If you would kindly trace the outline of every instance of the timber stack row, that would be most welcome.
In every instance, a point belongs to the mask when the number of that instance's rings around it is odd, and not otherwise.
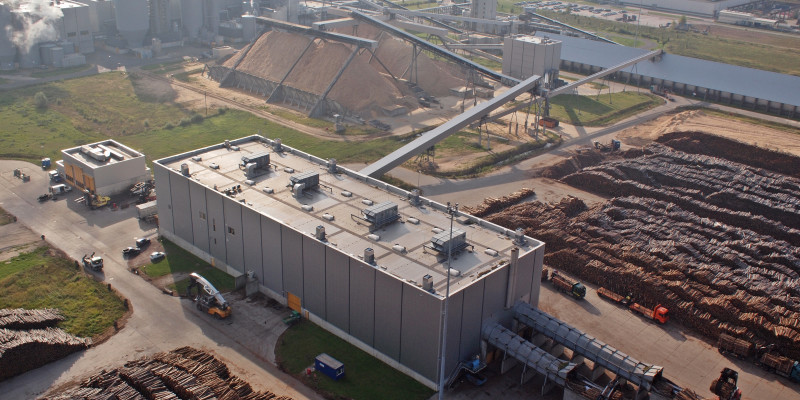
[[[763,169],[701,154],[689,154],[658,143],[638,151],[639,156],[615,155],[616,159],[588,167],[564,177],[562,181],[587,191],[613,197],[604,203],[588,208],[580,199],[568,198],[557,204],[523,203],[486,216],[488,220],[511,229],[524,228],[527,235],[544,241],[548,245],[544,264],[619,293],[635,293],[638,301],[650,307],[660,304],[670,309],[672,318],[714,339],[724,333],[762,345],[775,344],[790,358],[800,358],[800,270],[800,189],[800,180]]]
[[[165,353],[161,353],[126,363],[123,367],[108,371],[104,371],[85,380],[77,387],[65,390],[61,393],[41,399],[60,400],[80,398],[87,399],[104,399],[108,398],[157,400],[188,399],[209,400],[213,399],[226,400],[291,400],[291,398],[277,395],[268,391],[264,392],[255,391],[248,383],[231,374],[227,366],[209,353],[189,347],[183,347]]]
[[[31,310],[15,309],[0,309],[0,381],[10,378],[62,358],[74,352],[82,350],[92,345],[90,339],[79,338],[65,332],[59,328],[54,327],[58,322],[65,319],[58,310],[50,309]]]

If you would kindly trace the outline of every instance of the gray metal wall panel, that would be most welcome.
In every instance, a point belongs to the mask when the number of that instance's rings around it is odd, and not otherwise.
[[[476,282],[459,293],[464,293],[463,306],[463,313],[461,323],[460,350],[459,352],[463,359],[476,351],[480,349],[480,345],[482,324],[482,312],[484,291],[485,283],[481,280]]]
[[[260,215],[255,211],[244,207],[242,209],[242,236],[244,251],[244,265],[245,271],[253,271],[259,279],[263,276],[261,242],[262,244]]]
[[[284,290],[285,290],[303,299],[303,306],[305,306],[305,301],[303,297],[303,244],[302,235],[298,232],[286,227],[281,227],[281,240],[283,260],[283,274]]]
[[[401,312],[402,288],[402,282],[389,276],[384,273],[376,272],[375,279],[374,299],[375,303],[374,322],[374,347],[379,351],[396,360],[400,360]]]
[[[501,321],[505,304],[508,273],[508,265],[499,270],[497,270],[484,279],[485,283],[483,302],[482,324],[486,325],[488,321],[497,322]]]
[[[461,328],[462,315],[464,311],[463,305],[464,301],[464,290],[450,296],[448,305],[447,318],[448,323],[447,328],[447,350],[446,357],[445,376],[449,376],[460,360],[461,361],[467,359],[470,355],[474,355],[475,353],[465,355],[460,353],[460,343],[462,335]],[[465,310],[468,312],[471,310]]]
[[[325,281],[326,288],[325,292],[326,296],[325,303],[327,320],[340,329],[349,333],[350,329],[349,315],[350,313],[350,270],[349,266],[350,262],[350,258],[346,255],[335,249],[330,247],[326,247],[326,265],[325,272],[326,276]]]
[[[209,252],[208,225],[208,221],[206,201],[206,188],[193,181],[190,181],[189,190],[191,201],[191,214],[194,245],[205,252]]]
[[[376,270],[372,267],[351,259],[350,265],[349,282],[349,306],[350,334],[365,343],[372,346],[374,343],[375,321],[375,302]]]
[[[535,252],[529,252],[523,255],[518,259],[515,290],[515,297],[513,302],[512,300],[512,306],[517,300],[521,300],[525,302],[529,302],[530,298],[531,281],[533,274],[535,256]]]
[[[229,198],[225,198],[223,202],[225,224],[224,228],[226,251],[226,263],[238,271],[244,273],[244,252],[242,234],[242,205]]]
[[[284,289],[283,280],[282,240],[280,224],[273,220],[265,216],[261,216],[261,246],[263,269],[260,278],[261,284],[278,293],[283,293]]]
[[[303,250],[302,254],[303,258],[303,300],[304,308],[322,318],[327,320],[325,301],[326,281],[326,262],[325,255],[327,245],[311,237],[303,236]]]
[[[174,233],[172,206],[171,193],[169,181],[170,181],[170,173],[168,169],[159,164],[154,163],[153,166],[156,190],[158,194],[158,198],[157,205],[159,221],[159,230],[161,230]]]
[[[403,284],[401,333],[400,362],[416,371],[427,378],[435,381],[438,374],[437,362],[440,343],[440,337],[442,302],[430,294],[407,284]]]
[[[225,242],[223,208],[223,198],[217,191],[206,190],[206,201],[208,213],[209,229],[208,233],[209,241],[209,247],[211,256],[220,260],[225,260],[226,255]]]
[[[534,307],[538,307],[539,298],[541,285],[541,280],[543,264],[543,259],[546,246],[543,245],[535,251],[534,260],[534,269],[531,284],[531,295],[529,303]]]
[[[183,179],[171,177],[170,182],[170,188],[172,199],[173,225],[175,234],[193,244],[193,238],[191,222],[190,210],[189,184],[187,179]]]

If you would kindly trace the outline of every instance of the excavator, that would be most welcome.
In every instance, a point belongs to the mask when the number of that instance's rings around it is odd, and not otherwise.
[[[190,274],[190,283],[187,289],[187,297],[192,298],[192,289],[197,286],[197,295],[195,298],[198,310],[205,312],[212,315],[218,319],[224,319],[229,317],[232,311],[229,305],[220,293],[210,282],[200,275],[194,272]]]
[[[108,205],[109,201],[110,201],[110,197],[106,196],[98,195],[91,191],[87,189],[88,190],[84,190],[84,201],[92,210]]]

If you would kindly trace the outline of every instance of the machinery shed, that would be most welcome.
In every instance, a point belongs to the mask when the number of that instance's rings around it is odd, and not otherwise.
[[[760,110],[791,117],[800,116],[800,92],[786,89],[800,87],[800,77],[676,55],[666,54],[656,61],[642,62],[611,75],[614,80],[644,86],[655,85],[669,89],[673,93],[696,98]],[[548,33],[548,38],[562,41],[561,54],[561,69],[588,75],[613,66],[623,61],[645,54],[647,50],[573,37]]]
[[[530,237],[516,243],[514,232],[459,212],[452,221],[445,205],[421,197],[419,201],[409,192],[342,167],[330,168],[329,162],[256,135],[154,161],[161,235],[238,278],[236,284],[244,284],[248,270],[253,272],[262,292],[300,312],[309,319],[434,389],[439,381],[439,356],[441,349],[442,316],[448,272],[448,259],[425,249],[434,236],[453,227],[468,244],[451,260],[445,379],[462,362],[479,353],[483,325],[508,324],[514,317],[513,303],[520,301],[538,304],[544,244]],[[243,155],[270,153],[271,171],[248,180],[241,165]],[[372,214],[390,217],[394,221],[376,228],[359,217],[366,208]],[[299,174],[315,176],[316,187],[294,192]]]
[[[68,183],[102,196],[109,196],[126,191],[135,183],[151,180],[151,173],[145,162],[145,155],[113,140],[107,140],[99,142],[61,150],[63,159],[58,162],[59,168],[63,168],[64,175]]]

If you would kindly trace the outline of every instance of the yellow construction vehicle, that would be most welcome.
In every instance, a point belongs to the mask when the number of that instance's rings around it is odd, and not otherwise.
[[[106,196],[98,195],[88,190],[84,190],[84,200],[87,205],[92,209],[94,209],[106,206],[110,201],[110,197]]]
[[[197,287],[198,295],[193,299],[196,301],[198,310],[206,312],[218,319],[228,318],[232,312],[231,308],[216,288],[207,280],[198,274],[194,272],[190,274],[190,283],[187,289],[187,297],[192,298],[192,288]]]

